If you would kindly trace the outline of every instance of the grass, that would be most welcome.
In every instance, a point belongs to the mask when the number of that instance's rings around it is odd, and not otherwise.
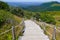
[[[10,30],[9,32],[4,34],[5,35],[0,35],[0,40],[9,40],[7,39],[12,40],[12,34]]]
[[[50,40],[52,40],[52,36],[49,35],[47,32],[48,32],[52,35],[53,33],[53,28],[52,28],[48,26],[46,28],[47,31],[46,33],[50,38]],[[60,40],[60,31],[59,33],[56,29],[56,40]]]
[[[52,28],[48,26],[46,27],[47,33],[48,32],[52,35],[53,33],[53,28]],[[60,40],[60,31],[59,33],[56,29],[56,40]],[[46,34],[51,38],[49,39],[52,40],[52,36],[50,36],[49,35],[48,33]]]
[[[57,21],[56,24],[57,27],[60,27],[60,21]]]
[[[23,26],[17,25],[19,26],[15,27],[15,34],[16,40],[18,40],[18,37],[23,35],[23,33],[21,31],[23,30]],[[0,40],[12,40],[12,30],[2,35],[0,35]],[[0,31],[1,31],[1,30],[0,29]]]
[[[18,16],[14,15],[14,20],[16,20],[19,24],[22,20],[22,18],[20,17],[16,17]]]
[[[21,31],[23,30],[23,26],[19,25],[22,20],[22,18],[12,14],[12,15],[14,22],[13,24],[15,24],[13,25],[18,27],[15,27],[15,32],[16,40],[17,40],[19,36],[22,36],[23,34]],[[11,29],[12,28],[12,24],[8,23],[3,23],[5,24],[1,25],[0,29],[0,33],[5,32],[7,30]],[[12,30],[10,31],[9,32],[2,35],[0,35],[0,40],[12,40]]]
[[[60,32],[56,32],[56,40],[60,40]]]
[[[47,30],[43,32],[47,35],[49,35],[47,36],[51,39],[49,40],[52,40],[53,31],[53,27],[51,27],[47,25],[43,26],[44,25],[39,24],[39,22],[35,22],[39,25],[40,25],[40,26],[44,31],[44,27],[46,27],[45,30]],[[56,29],[56,40],[60,40],[60,31],[59,33]],[[58,30],[59,30],[59,29],[58,28]]]
[[[56,20],[56,27],[59,30],[60,28],[57,27],[60,27],[60,11],[46,11],[47,14],[51,14],[55,19]],[[53,28],[52,28],[46,25],[46,30],[47,30],[47,32],[46,31],[44,33],[49,36],[50,40],[52,40],[52,36],[49,35],[49,33],[52,35],[53,34]],[[56,40],[60,40],[60,32],[59,32],[56,30]],[[45,26],[42,26],[41,24],[39,24],[41,28],[43,29],[43,27],[45,27]],[[50,32],[48,33],[48,32]],[[45,13],[45,12],[44,13]],[[38,23],[37,23],[38,24]],[[52,25],[51,25],[52,26]]]
[[[49,39],[51,40],[52,39],[52,35],[51,37],[53,31],[52,28],[51,28],[48,26],[47,25],[44,32],[47,36],[48,34]],[[45,28],[42,28],[46,26],[40,26],[43,30]]]

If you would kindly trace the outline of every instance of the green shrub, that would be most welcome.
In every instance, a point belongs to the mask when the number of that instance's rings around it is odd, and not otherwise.
[[[9,9],[9,5],[7,3],[0,1],[0,9],[8,10]]]
[[[0,24],[1,24],[10,18],[11,20],[13,18],[12,14],[6,11],[2,10],[0,10]]]
[[[10,8],[12,14],[14,14],[20,17],[24,17],[24,13],[23,13],[22,9],[14,7],[12,11]]]
[[[49,14],[45,13],[41,13],[40,16],[41,20],[46,22],[47,23],[56,24],[56,22],[53,16]]]

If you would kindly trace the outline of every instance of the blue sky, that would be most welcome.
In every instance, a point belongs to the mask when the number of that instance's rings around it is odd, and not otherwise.
[[[56,1],[60,2],[60,0],[2,0],[0,1],[11,2],[47,2],[52,1]]]

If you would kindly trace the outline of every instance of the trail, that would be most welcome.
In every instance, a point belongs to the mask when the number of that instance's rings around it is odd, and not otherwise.
[[[24,37],[23,35],[21,39],[19,37],[19,40],[45,40],[49,40],[48,36],[44,34],[44,32],[40,27],[39,25],[38,25],[34,22],[30,20],[23,21],[25,22],[25,28]]]

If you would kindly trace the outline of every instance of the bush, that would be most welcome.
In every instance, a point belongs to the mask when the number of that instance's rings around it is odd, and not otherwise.
[[[10,18],[14,18],[12,16],[12,14],[10,14],[10,13],[6,11],[0,10],[0,24],[1,24]]]
[[[7,3],[0,1],[0,9],[8,10],[9,9],[9,5]]]
[[[11,13],[16,15],[20,17],[24,17],[24,15],[22,9],[14,7],[12,11],[11,9]]]
[[[46,23],[55,24],[56,24],[56,22],[53,16],[49,14],[43,13],[41,13],[40,16],[41,20],[45,21]]]

